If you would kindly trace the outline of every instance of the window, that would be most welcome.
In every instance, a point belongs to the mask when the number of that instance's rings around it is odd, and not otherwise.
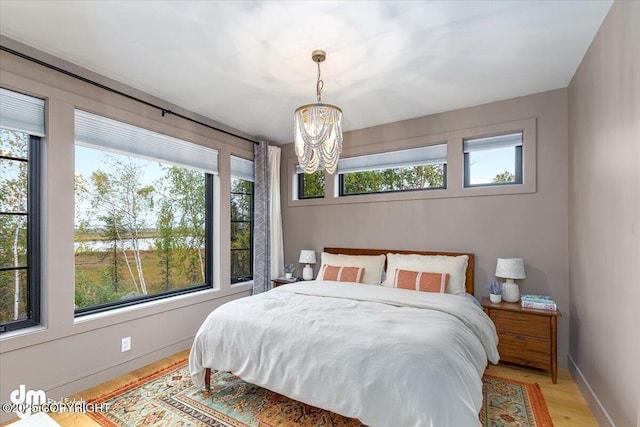
[[[41,166],[40,151],[41,141],[40,137],[44,136],[44,101],[0,88],[0,333],[40,324],[40,182]]]
[[[323,198],[325,194],[325,173],[323,169],[317,171],[311,174],[305,174],[299,166],[296,166],[296,170],[298,189],[298,199],[304,199]]]
[[[253,190],[253,183],[254,177],[253,162],[233,156],[231,156],[231,271],[230,278],[231,284],[242,283],[253,279],[253,213],[254,209]]]
[[[446,165],[447,147],[445,143],[423,147],[386,153],[340,159],[338,164],[339,184],[339,196],[418,190],[441,189],[446,188]]]
[[[76,315],[82,315],[212,287],[213,267],[212,259],[214,180],[217,170],[217,151],[99,116],[76,110],[76,126],[75,170],[76,174],[75,231],[75,297]]]
[[[522,169],[522,160],[523,132],[512,134],[465,140],[463,144],[464,152],[464,187],[522,184],[523,180]]]

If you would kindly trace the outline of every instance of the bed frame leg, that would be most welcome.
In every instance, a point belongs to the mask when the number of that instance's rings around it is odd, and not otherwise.
[[[205,389],[206,391],[210,391],[211,379],[211,370],[210,368],[206,368],[205,371]]]

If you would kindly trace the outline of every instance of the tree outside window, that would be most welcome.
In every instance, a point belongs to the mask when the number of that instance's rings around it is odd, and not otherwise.
[[[238,178],[231,178],[231,249],[231,284],[245,282],[253,279],[252,271],[253,263],[253,242],[252,238],[253,224],[253,182]]]
[[[190,169],[80,146],[76,146],[76,202],[75,253],[75,304],[80,313],[87,309],[188,289],[206,284],[206,198],[207,186],[205,173]]]

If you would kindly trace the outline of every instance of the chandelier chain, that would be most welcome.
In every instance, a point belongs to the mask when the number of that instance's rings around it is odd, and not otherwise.
[[[321,92],[323,88],[324,84],[323,80],[321,78],[320,62],[317,62],[318,71],[317,80],[317,102],[320,103],[322,102],[321,97]]]

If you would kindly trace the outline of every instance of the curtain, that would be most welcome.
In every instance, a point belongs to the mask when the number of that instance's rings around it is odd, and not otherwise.
[[[281,148],[273,146],[268,146],[268,160],[270,187],[270,247],[271,251],[270,256],[270,266],[271,280],[283,275],[284,257],[282,224],[281,211],[280,186],[280,170]]]
[[[271,288],[270,259],[270,229],[269,225],[270,217],[270,181],[269,166],[268,145],[266,141],[262,141],[255,146],[254,165],[255,178],[254,185],[254,234],[253,238],[254,260],[253,283],[253,295],[267,291]]]

